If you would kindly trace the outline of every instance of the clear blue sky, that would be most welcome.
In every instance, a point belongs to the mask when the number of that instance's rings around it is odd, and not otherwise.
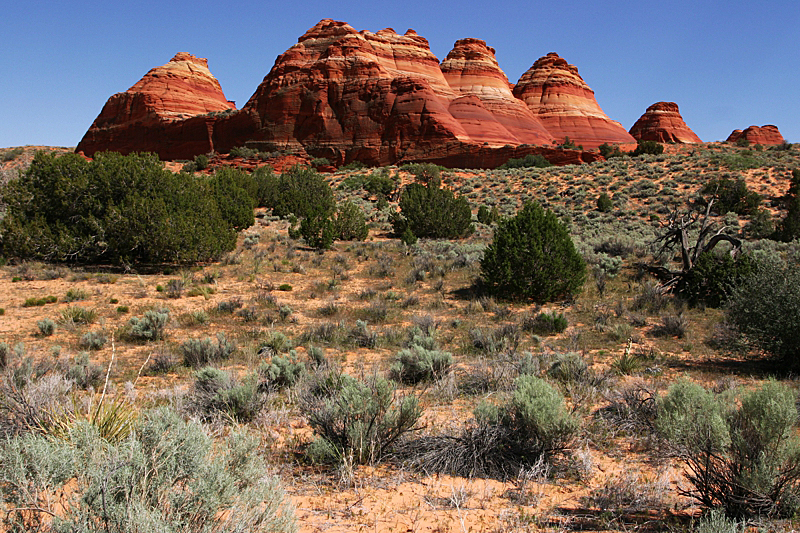
[[[430,41],[433,53],[441,60],[459,37],[478,37],[494,47],[501,67],[513,83],[539,57],[554,50],[577,67],[607,114],[628,129],[650,104],[659,101],[676,101],[687,124],[705,141],[724,140],[733,129],[775,123],[790,142],[800,142],[800,4],[795,0],[769,0],[759,3],[741,0],[591,1],[562,0],[547,2],[405,0],[386,3],[345,0],[265,1],[79,1],[71,2],[30,0],[6,4],[0,25],[0,147],[34,144],[76,146],[110,95],[128,89],[152,67],[166,63],[176,52],[184,51],[207,58],[227,97],[241,106],[248,100],[280,54],[296,42],[298,37],[322,18],[344,20],[357,29],[376,31],[390,26],[400,33],[411,27]]]

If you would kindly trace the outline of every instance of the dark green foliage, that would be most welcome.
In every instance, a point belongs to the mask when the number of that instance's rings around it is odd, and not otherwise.
[[[209,158],[203,154],[199,154],[195,156],[193,161],[197,170],[203,170],[207,168],[209,163]]]
[[[235,344],[228,341],[223,333],[217,333],[217,343],[213,342],[211,338],[197,339],[188,339],[182,344],[180,348],[183,358],[184,365],[193,367],[207,364],[227,359],[236,349]]]
[[[290,230],[290,236],[294,237],[298,235],[302,237],[307,244],[312,247],[320,250],[327,249],[331,247],[336,235],[336,229],[334,221],[330,218],[330,214],[325,213],[321,211],[316,211],[305,216],[300,222],[299,232],[295,233]]]
[[[193,410],[204,420],[213,420],[219,418],[230,420],[240,423],[246,423],[254,419],[264,406],[264,400],[258,389],[258,377],[254,374],[247,375],[241,382],[224,370],[213,367],[204,367],[196,372],[194,385],[189,397],[189,401]]]
[[[498,169],[534,168],[547,168],[553,166],[542,154],[529,154],[521,158],[511,158],[505,163],[499,166]]]
[[[742,178],[734,178],[728,175],[710,180],[700,191],[700,194],[707,197],[716,199],[713,207],[716,212],[722,214],[730,212],[734,212],[740,215],[746,215],[755,213],[762,200],[759,194],[749,190],[745,182]]]
[[[281,175],[275,184],[275,190],[270,192],[267,196],[267,207],[271,207],[276,216],[285,217],[292,213],[299,219],[312,216],[328,217],[334,212],[335,206],[333,192],[323,176],[311,168],[297,165]]]
[[[597,205],[597,209],[601,212],[606,213],[610,212],[613,208],[613,203],[611,198],[608,194],[604,192],[598,197],[596,205]]]
[[[780,383],[769,381],[759,388],[736,397],[730,392],[718,396],[695,384],[682,380],[669,388],[667,395],[658,401],[656,428],[671,451],[687,465],[685,475],[693,488],[680,491],[709,508],[721,507],[729,517],[777,516],[792,517],[800,508],[800,440],[797,436],[797,412],[794,392]]]
[[[498,221],[500,217],[499,212],[496,206],[490,210],[486,205],[481,205],[478,210],[477,214],[477,218],[480,223],[489,225]]]
[[[389,177],[389,170],[384,168],[370,174],[364,179],[363,188],[368,192],[374,195],[386,197],[392,194],[395,190],[397,186],[396,178]]]
[[[734,325],[758,348],[786,362],[787,370],[800,368],[800,267],[796,264],[787,264],[777,257],[768,256],[757,261],[753,270],[740,284],[733,289],[728,299],[728,321]]]
[[[450,353],[424,347],[417,344],[413,344],[397,353],[395,362],[391,369],[391,377],[403,383],[410,384],[415,384],[425,381],[432,381],[441,377],[447,372],[452,362],[452,357]]]
[[[361,241],[365,240],[369,232],[363,211],[350,200],[342,202],[338,205],[333,223],[335,237],[340,240],[356,240]]]
[[[173,174],[163,168],[155,156],[143,154],[120,155],[116,153],[99,153],[91,163],[75,154],[57,156],[38,153],[27,172],[7,185],[2,196],[8,210],[1,226],[4,250],[7,255],[53,261],[90,262],[190,262],[214,259],[235,247],[236,231],[222,215],[213,194],[205,179]]]
[[[254,224],[254,217],[253,208],[256,202],[256,194],[255,183],[249,175],[240,170],[229,167],[222,167],[216,171],[210,180],[210,186],[222,217],[237,231],[250,227]]]
[[[416,396],[398,394],[393,382],[377,376],[372,377],[363,382],[335,371],[328,371],[315,375],[303,400],[303,409],[311,426],[319,437],[308,449],[308,455],[313,461],[339,463],[345,461],[351,461],[356,464],[376,462],[383,458],[401,436],[415,428],[422,411]]]
[[[776,237],[785,242],[800,238],[800,169],[793,169],[790,187],[786,197],[787,213],[776,232]]]
[[[535,316],[525,318],[521,324],[523,331],[530,332],[539,335],[550,335],[563,332],[568,327],[568,322],[564,314],[553,311],[554,312],[542,312]]]
[[[433,181],[439,181],[441,173],[446,168],[430,163],[409,163],[401,166],[399,170],[408,172],[412,174],[418,183],[427,184]]]
[[[753,239],[759,239],[776,238],[776,230],[771,212],[767,209],[760,207],[750,214],[750,219],[743,229],[743,235],[748,238]]]
[[[631,154],[633,157],[643,154],[659,155],[663,153],[664,149],[663,145],[655,141],[639,140],[636,148]]]
[[[432,180],[426,185],[415,183],[404,188],[399,203],[401,211],[393,214],[392,223],[395,235],[401,238],[409,228],[416,238],[461,238],[470,235],[474,230],[474,226],[471,221],[472,215],[470,205],[465,197],[457,197],[450,189],[440,188],[439,180]]]
[[[485,251],[481,264],[481,276],[488,292],[508,299],[530,299],[542,303],[576,294],[582,286],[586,275],[585,263],[575,249],[567,229],[550,210],[545,210],[537,203],[526,203],[522,210],[514,217],[502,220],[495,231],[493,241]]]
[[[701,303],[711,307],[719,307],[726,301],[732,290],[753,272],[755,263],[750,255],[741,255],[734,259],[729,253],[716,254],[711,251],[700,255],[692,268],[680,281],[675,291],[682,295],[692,306]]]
[[[599,150],[602,156],[608,159],[625,156],[626,154],[620,150],[619,146],[615,145],[611,145],[604,143],[598,147]]]

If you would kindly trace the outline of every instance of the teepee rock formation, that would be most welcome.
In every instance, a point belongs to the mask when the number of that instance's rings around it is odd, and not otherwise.
[[[679,112],[678,104],[671,102],[657,102],[648,107],[646,111],[631,128],[629,132],[636,140],[654,141],[664,143],[702,143],[701,139],[687,126]]]

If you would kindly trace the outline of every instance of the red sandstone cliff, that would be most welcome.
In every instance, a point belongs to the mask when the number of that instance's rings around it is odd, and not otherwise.
[[[648,107],[646,111],[631,128],[629,132],[636,140],[656,141],[663,143],[702,143],[701,139],[687,126],[679,112],[678,104],[671,102],[658,102]]]

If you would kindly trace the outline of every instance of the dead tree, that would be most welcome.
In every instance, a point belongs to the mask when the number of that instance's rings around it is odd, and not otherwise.
[[[671,270],[663,266],[651,265],[644,265],[647,270],[660,280],[660,289],[664,292],[670,292],[685,278],[694,267],[698,259],[702,254],[712,251],[719,242],[724,241],[731,243],[732,247],[730,254],[734,259],[739,254],[742,244],[741,240],[731,235],[725,233],[726,225],[714,233],[714,224],[710,217],[714,199],[707,202],[704,212],[694,211],[681,214],[677,209],[671,213],[666,221],[662,225],[665,231],[653,244],[659,247],[656,256],[666,253],[672,255],[676,248],[680,249],[681,257],[681,270]],[[699,223],[699,233],[694,244],[690,244],[689,231]]]

